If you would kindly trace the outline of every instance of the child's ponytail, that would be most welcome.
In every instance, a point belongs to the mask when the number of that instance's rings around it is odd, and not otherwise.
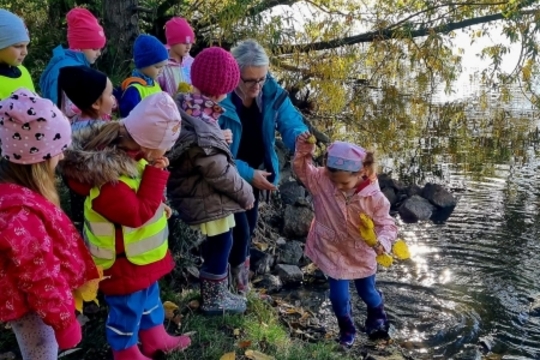
[[[376,175],[375,164],[374,153],[369,151],[368,151],[364,160],[363,161],[363,166],[365,170],[365,174],[368,178],[372,178]]]
[[[102,126],[102,127],[97,135],[87,143],[85,144],[84,149],[88,151],[107,148],[112,146],[117,145],[122,141],[122,139],[127,137],[130,138],[122,123],[118,121],[112,121]]]

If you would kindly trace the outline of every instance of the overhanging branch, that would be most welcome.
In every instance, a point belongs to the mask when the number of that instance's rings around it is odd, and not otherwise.
[[[290,54],[296,52],[305,52],[332,49],[355,44],[372,42],[378,40],[400,39],[404,37],[404,32],[399,29],[391,29],[392,25],[384,30],[373,31],[353,36],[336,39],[328,41],[317,42],[309,44],[288,45],[276,46],[272,48],[273,53],[282,54]],[[411,30],[407,32],[407,37],[412,38],[426,36],[433,33],[444,33],[469,27],[475,25],[501,20],[506,18],[503,13],[494,14],[470,19],[457,22],[448,23],[440,26],[423,28],[415,30]],[[538,10],[532,10],[524,13],[530,13],[535,12]]]

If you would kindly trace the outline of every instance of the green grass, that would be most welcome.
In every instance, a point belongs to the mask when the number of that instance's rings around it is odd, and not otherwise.
[[[194,359],[207,360],[219,360],[224,353],[236,352],[236,359],[243,359],[244,352],[249,349],[258,351],[280,360],[296,360],[315,359],[320,360],[343,359],[352,359],[340,351],[339,347],[332,342],[309,343],[297,339],[291,338],[289,332],[281,322],[275,310],[265,302],[251,297],[248,303],[248,311],[243,315],[227,315],[212,317],[206,317],[198,313],[186,313],[182,322],[182,332],[196,332],[192,337],[192,346],[182,353],[170,355],[167,359],[174,360]],[[180,301],[181,306],[187,309],[187,303],[197,297],[194,293],[186,293]]]

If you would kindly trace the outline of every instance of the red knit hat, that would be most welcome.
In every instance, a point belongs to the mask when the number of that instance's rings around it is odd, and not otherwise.
[[[195,40],[195,35],[193,30],[189,24],[184,18],[179,17],[175,17],[166,22],[165,27],[165,32],[167,44],[169,47],[173,46],[177,44],[193,44]]]
[[[240,80],[240,70],[236,61],[232,55],[224,49],[217,47],[206,48],[196,56],[192,64],[191,71],[191,75],[192,85],[200,91],[203,95],[210,96],[221,96],[229,93],[237,87]]]
[[[66,16],[67,24],[67,34],[68,44],[70,49],[101,49],[105,46],[106,38],[102,27],[92,13],[86,9],[82,8],[74,8],[68,12]]]

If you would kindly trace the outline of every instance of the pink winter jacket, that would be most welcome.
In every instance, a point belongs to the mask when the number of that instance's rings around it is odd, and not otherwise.
[[[304,253],[326,274],[335,279],[356,279],[368,277],[376,273],[377,267],[375,251],[367,245],[360,235],[359,230],[359,213],[365,213],[373,219],[378,239],[387,252],[391,252],[391,247],[397,236],[397,228],[393,219],[389,214],[390,204],[379,188],[378,181],[374,181],[357,193],[348,201],[342,192],[338,190],[326,175],[323,167],[313,166],[312,154],[316,146],[302,141],[297,141],[293,167],[295,172],[306,188],[312,194],[315,214],[308,236]]]
[[[189,55],[187,55],[183,60],[181,64],[173,59],[169,59],[167,64],[164,68],[162,74],[158,77],[157,81],[160,86],[162,90],[166,92],[173,97],[178,93],[178,88],[180,83],[183,82],[187,83],[191,85],[191,68],[194,58]]]

